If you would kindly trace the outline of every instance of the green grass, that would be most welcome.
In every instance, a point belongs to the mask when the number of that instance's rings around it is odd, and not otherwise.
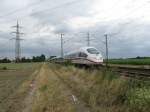
[[[150,65],[150,59],[110,59],[109,62],[109,64],[123,64],[136,65]]]
[[[28,69],[39,66],[41,64],[39,63],[0,63],[0,69],[3,69],[5,67],[8,69]]]
[[[129,80],[128,85],[129,89],[128,87],[127,95],[127,99],[126,101],[128,102],[126,102],[129,109],[129,111],[136,112],[147,112],[148,109],[149,111],[150,99],[150,81],[143,81],[133,80]]]

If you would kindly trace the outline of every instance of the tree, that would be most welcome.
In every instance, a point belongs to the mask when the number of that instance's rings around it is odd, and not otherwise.
[[[42,61],[45,61],[46,59],[45,55],[43,53],[40,57],[41,62]]]
[[[44,54],[41,54],[41,56],[35,56],[37,57],[33,56],[32,59],[32,61],[35,62],[43,62],[47,59],[46,58]]]
[[[32,62],[32,59],[27,58],[27,60],[24,56],[21,60],[21,62]]]
[[[0,62],[1,63],[10,63],[12,61],[7,58],[3,58],[5,59],[1,59]]]

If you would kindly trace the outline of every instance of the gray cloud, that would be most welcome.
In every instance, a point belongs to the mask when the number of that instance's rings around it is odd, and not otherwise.
[[[73,50],[86,45],[87,44],[86,39],[88,30],[90,32],[91,40],[91,45],[97,47],[105,56],[105,45],[101,42],[105,41],[104,34],[108,33],[109,43],[109,51],[110,57],[114,58],[119,57],[126,57],[145,56],[149,56],[150,44],[150,37],[149,39],[150,34],[149,29],[150,31],[150,24],[145,21],[141,21],[137,19],[130,19],[102,21],[98,22],[97,23],[87,27],[75,28],[69,22],[69,20],[76,17],[80,17],[89,18],[96,15],[89,14],[92,2],[91,0],[82,0],[84,1],[76,0],[77,1],[66,0],[62,1],[58,0],[46,0],[39,2],[36,0],[23,0],[26,5],[22,5],[28,10],[20,10],[19,13],[16,12],[16,13],[7,17],[7,16],[1,19],[2,20],[14,18],[17,18],[17,14],[21,14],[19,18],[23,18],[20,23],[25,27],[20,31],[26,33],[23,37],[25,40],[21,42],[23,44],[21,45],[22,51],[22,56],[27,56],[29,57],[35,55],[39,55],[42,53],[46,54],[47,56],[52,55],[60,55],[60,38],[59,34],[64,32],[64,41],[67,41],[64,45],[64,49],[65,53],[71,50]],[[14,57],[14,41],[8,40],[13,37],[10,33],[11,32],[7,23],[9,22],[0,23],[2,25],[7,24],[6,29],[0,28],[0,57]],[[12,11],[20,8],[21,3],[17,3],[18,0],[13,1],[13,3],[7,0],[5,1],[3,0],[0,5],[0,11],[3,12],[2,15],[7,15],[9,12],[8,6],[11,6]],[[29,5],[35,2],[37,4],[32,7]],[[16,22],[12,19],[11,23],[15,24]],[[132,5],[136,1],[131,1]],[[5,32],[2,30],[6,30]],[[93,20],[89,21],[90,22]]]

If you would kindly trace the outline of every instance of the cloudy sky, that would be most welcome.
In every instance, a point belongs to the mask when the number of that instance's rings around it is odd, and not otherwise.
[[[34,55],[39,55],[42,53],[46,54],[47,56],[60,54],[60,33],[64,33],[64,52],[66,53],[71,50],[77,49],[83,46],[87,46],[87,34],[89,31],[91,40],[90,42],[91,46],[94,46],[101,51],[104,56],[105,54],[105,47],[104,40],[105,42],[104,34],[108,34],[109,46],[109,56],[112,58],[130,57],[143,56],[150,56],[150,0],[0,0],[0,50],[0,57],[9,57],[14,58],[15,44],[15,40],[10,40],[16,36],[10,33],[16,30],[12,26],[16,25],[17,19],[22,27],[24,27],[20,29],[20,32],[26,33],[20,37],[25,40],[21,41],[22,56],[30,57]]]

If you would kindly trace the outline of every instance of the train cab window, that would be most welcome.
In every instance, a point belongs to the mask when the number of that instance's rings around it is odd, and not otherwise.
[[[92,48],[90,48],[86,50],[91,54],[99,54],[99,53],[96,49]]]
[[[80,52],[79,55],[79,57],[83,57],[86,58],[87,56],[88,55],[82,52]]]

